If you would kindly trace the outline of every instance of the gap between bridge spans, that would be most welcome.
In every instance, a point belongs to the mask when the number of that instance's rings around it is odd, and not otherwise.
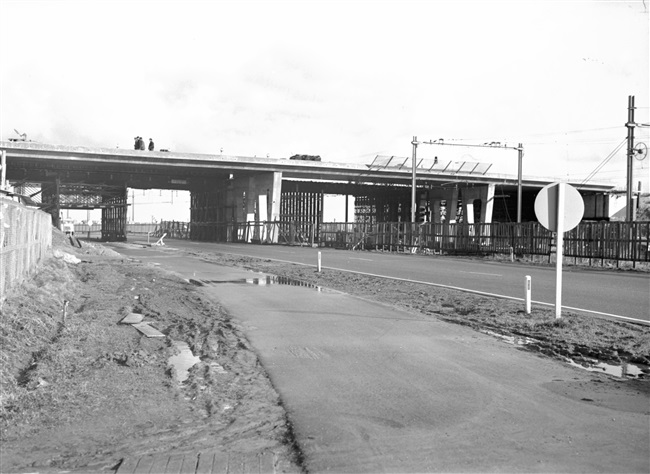
[[[362,275],[413,283],[455,290],[489,297],[505,299],[522,302],[525,302],[524,298],[514,297],[454,286],[396,277],[344,269],[334,267],[322,266],[322,269],[327,269]],[[563,305],[561,309],[583,312],[599,316],[609,317],[646,325],[650,325],[650,322],[643,320],[619,315]],[[314,264],[303,263],[279,259],[265,258],[267,260],[310,267],[314,267]],[[531,303],[555,308],[555,304],[532,300]],[[231,255],[235,255],[243,257],[250,257],[250,255],[241,254],[229,252],[224,252]]]

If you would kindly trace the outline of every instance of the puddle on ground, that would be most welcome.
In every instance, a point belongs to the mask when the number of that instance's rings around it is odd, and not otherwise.
[[[537,340],[530,338],[522,336],[512,336],[500,334],[489,330],[481,330],[480,332],[491,336],[496,337],[509,344],[521,346],[529,344],[538,342]]]
[[[574,367],[593,372],[605,373],[620,378],[637,378],[646,377],[647,375],[639,365],[631,364],[614,365],[596,361],[580,364],[570,359],[564,360],[570,365]]]
[[[587,371],[604,373],[621,378],[644,378],[650,376],[650,374],[647,372],[650,368],[639,365],[627,363],[619,365],[609,364],[595,360],[587,361],[580,363],[565,357],[564,361],[573,367],[579,368]],[[512,336],[500,334],[489,330],[481,330],[480,332],[497,338],[509,344],[519,346],[523,346],[531,344],[540,344],[536,339],[520,336]]]
[[[236,280],[200,280],[200,284],[249,284],[259,286],[283,285],[309,288],[314,289],[319,292],[335,292],[335,290],[331,290],[309,283],[287,277],[272,275],[260,275],[259,277],[235,279]],[[190,280],[195,285],[197,280]]]
[[[177,382],[182,383],[189,377],[189,369],[197,363],[200,362],[200,357],[194,356],[187,343],[182,341],[174,341],[173,345],[180,353],[169,358],[168,361],[169,365],[175,368],[175,375]]]

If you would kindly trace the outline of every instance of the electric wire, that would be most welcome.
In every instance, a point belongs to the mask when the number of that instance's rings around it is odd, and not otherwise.
[[[539,137],[559,135],[575,134],[582,133],[586,133],[599,131],[614,130],[620,130],[621,126],[617,125],[618,126],[602,127],[598,128],[582,129],[563,131],[549,132],[537,133],[523,134],[518,138],[535,137]],[[459,138],[445,139],[445,141],[480,141],[484,139],[480,137],[475,137],[473,138]],[[522,141],[518,139],[519,140],[502,140],[502,142],[507,142]]]
[[[580,184],[583,185],[592,179],[614,156],[623,146],[627,142],[624,140],[595,168]]]

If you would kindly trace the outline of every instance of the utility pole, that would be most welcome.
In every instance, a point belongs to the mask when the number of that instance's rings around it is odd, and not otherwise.
[[[523,152],[523,147],[522,143],[519,143],[517,148],[518,152],[518,175],[517,198],[517,223],[521,223],[522,211],[522,174]]]
[[[416,156],[417,152],[417,146],[418,144],[416,135],[414,136],[412,142],[412,182],[411,205],[411,223],[416,222],[416,170],[417,160]]]
[[[5,190],[7,189],[6,182],[6,150],[2,150],[0,153],[1,153],[0,162],[0,190]]]
[[[628,96],[628,119],[626,126],[628,131],[627,138],[627,172],[626,195],[626,202],[627,208],[626,219],[629,223],[635,220],[635,210],[633,204],[633,181],[634,143],[634,128],[636,124],[634,120],[635,98],[634,96]]]
[[[481,145],[473,144],[444,143],[443,139],[439,139],[434,141],[426,141],[420,142],[424,144],[446,146],[474,147],[483,148],[495,148],[512,149],[518,151],[518,172],[517,195],[517,223],[521,223],[522,197],[522,181],[523,153],[524,149],[522,143],[519,143],[517,147],[503,145],[499,142],[486,143]],[[413,143],[413,166],[415,170],[416,157],[416,148],[419,143],[414,136]],[[413,186],[415,190],[415,171],[413,171]],[[413,203],[415,203],[415,198],[413,193]]]

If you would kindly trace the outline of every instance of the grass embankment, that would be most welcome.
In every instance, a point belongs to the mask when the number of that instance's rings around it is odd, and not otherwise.
[[[504,299],[484,297],[464,292],[426,285],[327,269],[319,273],[309,267],[260,259],[222,254],[205,254],[206,259],[222,265],[237,266],[252,270],[273,274],[344,292],[451,322],[469,326],[478,330],[489,330],[503,335],[527,337],[536,340],[525,347],[559,357],[568,357],[578,361],[596,359],[604,362],[650,364],[650,327],[643,325],[566,312],[557,321],[553,308],[534,305],[531,314],[526,315],[522,303]]]

